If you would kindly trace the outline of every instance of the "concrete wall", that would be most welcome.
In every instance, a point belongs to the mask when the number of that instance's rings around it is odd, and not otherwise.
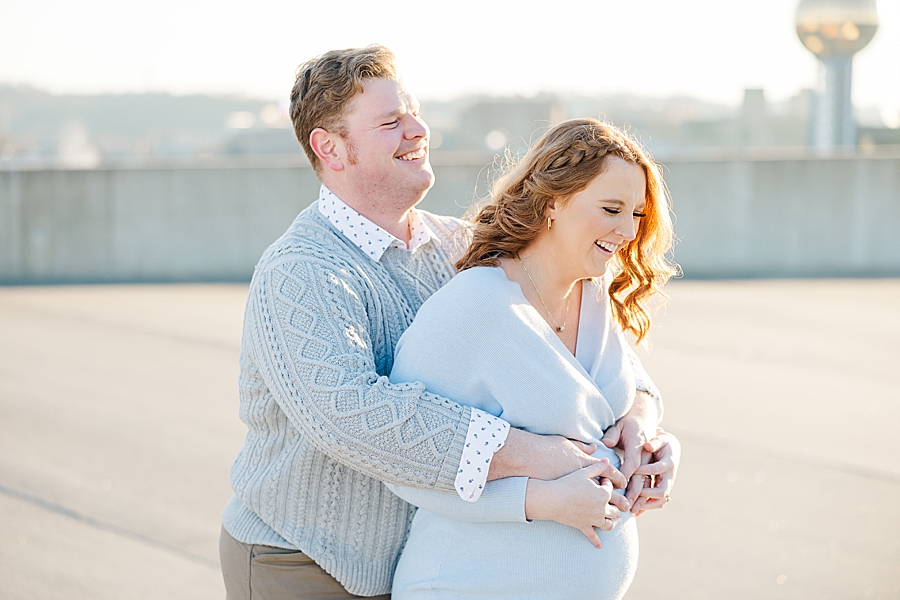
[[[666,163],[670,170],[666,177],[677,217],[675,229],[680,242],[676,247],[676,258],[688,277],[807,277],[900,275],[900,156],[887,157],[767,160],[675,161]]]
[[[315,189],[314,176],[309,168],[246,168],[242,169],[157,169],[131,170],[33,171],[0,173],[0,280],[11,282],[189,280],[246,279],[263,249],[285,229],[299,210],[309,202],[309,190]]]
[[[244,161],[197,167],[0,171],[0,283],[247,280],[260,254],[317,195],[318,184],[310,167],[302,164],[266,165]],[[675,254],[687,277],[750,277],[900,275],[900,156],[770,160],[667,160],[666,180],[672,193],[680,241]],[[422,206],[446,214],[462,214],[478,192],[485,192],[484,158],[435,162],[436,184]]]

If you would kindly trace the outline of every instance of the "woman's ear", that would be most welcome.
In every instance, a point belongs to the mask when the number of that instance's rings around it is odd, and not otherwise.
[[[556,218],[556,213],[558,205],[556,200],[557,199],[553,198],[548,201],[545,212],[545,215],[552,220]]]
[[[313,151],[325,167],[335,171],[341,171],[345,168],[340,155],[340,151],[334,135],[326,130],[321,128],[315,128],[310,135],[310,145]]]

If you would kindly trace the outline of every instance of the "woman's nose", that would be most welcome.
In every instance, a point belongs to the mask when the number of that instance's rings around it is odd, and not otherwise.
[[[636,238],[637,224],[637,219],[630,214],[626,214],[623,210],[623,216],[625,217],[620,225],[616,228],[616,232],[627,241],[630,242]]]

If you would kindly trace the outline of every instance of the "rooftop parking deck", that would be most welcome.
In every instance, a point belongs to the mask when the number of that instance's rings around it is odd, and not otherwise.
[[[645,365],[666,397],[665,425],[683,440],[682,466],[669,507],[641,516],[641,563],[628,599],[893,598],[900,596],[900,466],[894,450],[900,410],[900,279],[873,280],[679,281],[669,286],[671,298],[657,319]],[[7,599],[124,600],[132,598],[223,599],[217,552],[220,513],[229,495],[228,470],[246,431],[237,416],[237,364],[246,285],[119,285],[56,287],[0,287],[0,597]]]

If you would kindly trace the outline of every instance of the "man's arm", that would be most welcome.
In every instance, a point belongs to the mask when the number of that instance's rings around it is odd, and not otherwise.
[[[521,476],[544,480],[554,480],[585,467],[599,463],[600,460],[590,455],[597,449],[594,445],[556,435],[539,435],[518,429],[511,428],[504,446],[494,454],[487,479],[489,481],[511,477]]]
[[[267,389],[291,423],[316,448],[341,463],[377,479],[410,486],[452,490],[469,422],[470,409],[425,391],[421,383],[394,384],[376,373],[374,356],[362,286],[353,279],[353,266],[334,264],[336,258],[305,249],[303,256],[286,258],[256,273],[248,301],[245,328],[245,349],[250,359],[254,360]]]
[[[421,383],[391,384],[386,377],[377,376],[365,303],[347,271],[335,266],[333,257],[306,256],[301,260],[286,261],[257,273],[248,299],[246,333],[251,339],[253,356],[269,390],[294,427],[324,453],[358,471],[389,483],[431,489],[453,490],[472,409],[427,392]],[[504,447],[494,456],[488,479],[523,476],[552,480],[599,461],[587,455],[594,448],[556,436],[541,436],[513,429]]]

